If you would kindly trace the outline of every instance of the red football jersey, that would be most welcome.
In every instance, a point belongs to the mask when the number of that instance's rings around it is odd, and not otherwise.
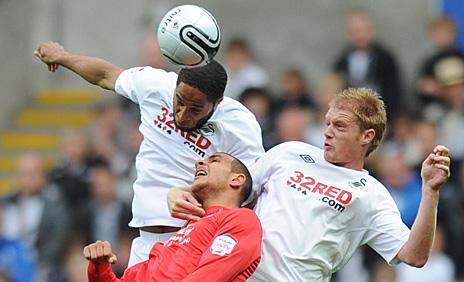
[[[127,269],[121,279],[116,278],[111,269],[111,265],[107,263],[100,264],[89,262],[88,277],[90,282],[103,281],[230,281],[245,281],[255,271],[261,256],[261,248],[262,232],[261,225],[256,215],[252,210],[244,208],[226,209],[222,207],[211,207],[206,210],[206,215],[197,222],[191,222],[180,230],[165,243],[156,243],[151,250],[148,260],[135,265]]]

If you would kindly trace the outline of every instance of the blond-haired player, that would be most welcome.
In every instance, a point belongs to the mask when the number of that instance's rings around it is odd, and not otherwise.
[[[367,244],[377,252],[389,263],[403,262],[418,267],[425,265],[430,253],[435,230],[439,189],[449,176],[450,161],[447,147],[437,146],[423,162],[421,174],[423,182],[421,203],[417,217],[411,231],[402,222],[398,209],[385,187],[364,169],[365,158],[380,144],[386,125],[385,106],[377,94],[368,89],[358,88],[344,90],[333,98],[325,118],[326,125],[324,146],[323,150],[302,142],[286,142],[271,149],[251,167],[253,182],[253,198],[258,198],[255,210],[262,223],[263,229],[262,261],[251,281],[330,281],[331,275],[346,264],[358,247]],[[177,201],[173,209],[173,215],[180,209],[195,211],[191,203]],[[170,202],[186,191],[173,190],[169,194]]]

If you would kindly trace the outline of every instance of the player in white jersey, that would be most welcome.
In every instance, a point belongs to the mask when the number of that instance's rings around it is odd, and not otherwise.
[[[132,206],[133,218],[129,225],[140,230],[140,237],[136,238],[132,244],[129,266],[147,259],[150,249],[156,241],[165,241],[185,223],[170,216],[166,203],[166,195],[170,187],[187,185],[193,181],[195,161],[220,151],[233,155],[247,165],[253,163],[263,152],[260,128],[253,114],[237,101],[223,96],[227,78],[224,68],[215,61],[203,67],[191,68],[183,68],[178,74],[148,67],[141,67],[124,70],[104,60],[70,53],[57,43],[49,42],[41,45],[36,51],[36,56],[49,66],[49,71],[56,71],[58,65],[64,66],[82,77],[89,82],[110,90],[130,99],[139,105],[141,116],[140,132],[145,136],[136,159],[137,179],[134,184],[134,197]]]
[[[421,173],[423,182],[421,206],[411,232],[402,221],[397,207],[384,186],[363,169],[365,158],[379,145],[385,129],[386,119],[384,104],[373,91],[366,89],[348,89],[335,96],[326,115],[325,141],[323,150],[301,142],[288,142],[277,146],[265,153],[250,169],[254,185],[254,198],[259,197],[255,209],[263,228],[262,261],[250,281],[330,281],[332,274],[345,265],[359,246],[368,244],[389,263],[403,262],[419,267],[425,264],[430,253],[435,230],[439,188],[449,176],[449,164],[448,149],[438,145],[423,163]],[[186,191],[174,189],[169,194],[170,202]],[[190,203],[184,201],[176,205],[196,211]]]

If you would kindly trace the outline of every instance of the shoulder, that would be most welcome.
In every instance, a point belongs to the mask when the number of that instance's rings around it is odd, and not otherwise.
[[[227,222],[233,222],[237,225],[245,227],[247,229],[261,229],[261,224],[255,212],[252,210],[248,208],[235,208],[231,209],[225,210],[222,213],[221,217]]]
[[[367,182],[366,186],[369,191],[369,197],[371,198],[370,205],[378,209],[383,210],[389,210],[386,208],[397,207],[390,193],[386,187],[378,180],[374,177],[367,174],[365,178]]]
[[[164,86],[168,87],[172,87],[176,85],[178,75],[173,72],[168,72],[162,69],[159,69],[147,66],[142,67],[136,67],[124,70],[119,76],[116,83],[118,84],[123,83],[136,83],[141,85],[161,87]]]
[[[243,130],[247,130],[260,131],[259,125],[253,113],[252,113],[244,106],[239,102],[228,97],[224,97],[223,101],[220,102],[217,109],[212,118],[213,119],[217,120],[220,125],[226,130],[234,131],[238,129]]]
[[[166,76],[175,77],[177,80],[177,74],[173,72],[168,72],[162,69],[155,68],[148,66],[141,66],[139,67],[135,67],[124,70],[121,74],[128,74],[140,76]]]
[[[290,141],[282,143],[281,143],[275,146],[268,151],[269,153],[282,152],[298,152],[302,154],[305,153],[315,153],[322,154],[322,149],[307,143],[299,141]]]
[[[219,104],[217,109],[217,113],[222,117],[220,118],[233,118],[237,117],[248,118],[254,119],[254,116],[244,105],[237,101],[233,99],[228,97],[224,97],[222,101]]]

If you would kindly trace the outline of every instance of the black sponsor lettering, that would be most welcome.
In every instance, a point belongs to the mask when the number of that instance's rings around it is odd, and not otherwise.
[[[336,210],[340,212],[343,212],[345,208],[345,207],[336,201],[325,196],[320,200]]]
[[[205,152],[200,149],[193,144],[189,143],[191,142],[185,141],[184,142],[185,146],[186,145],[193,151],[201,157],[204,158],[205,156]]]

